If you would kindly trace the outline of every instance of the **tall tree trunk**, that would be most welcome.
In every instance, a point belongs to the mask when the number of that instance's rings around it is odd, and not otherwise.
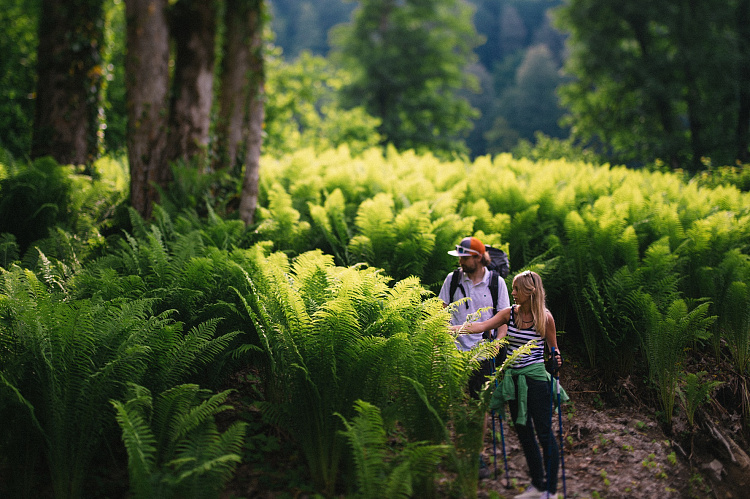
[[[168,0],[126,0],[127,43],[126,68],[126,89],[128,101],[128,156],[130,167],[130,192],[132,207],[145,218],[150,218],[153,203],[159,201],[158,192],[154,186],[166,187],[170,177],[168,166],[165,159],[169,74],[169,34],[166,12]]]
[[[247,108],[247,90],[249,71],[251,28],[249,21],[250,6],[248,0],[226,0],[224,57],[222,61],[221,80],[221,89],[219,97],[219,114],[216,126],[216,146],[214,158],[214,170],[225,169],[239,173],[244,161],[245,148],[243,128],[245,123],[245,112]]]
[[[39,25],[38,72],[35,118],[32,140],[31,153],[32,158],[50,155],[61,164],[89,164],[96,158],[98,139],[98,110],[102,77],[101,58],[104,20],[103,15],[103,0],[43,0]]]
[[[247,0],[250,6],[248,19],[251,33],[250,45],[247,125],[245,167],[239,211],[239,217],[247,226],[253,223],[258,197],[258,185],[264,116],[265,74],[263,51],[263,31],[265,16],[263,0]]]
[[[213,90],[214,56],[216,25],[216,2],[212,0],[180,0],[175,6],[171,20],[172,31],[176,46],[176,59],[170,115],[167,155],[168,161],[182,160],[186,163],[194,159],[204,162],[207,158]]]

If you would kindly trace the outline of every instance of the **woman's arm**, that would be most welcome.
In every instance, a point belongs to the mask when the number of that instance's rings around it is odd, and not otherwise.
[[[507,325],[510,319],[510,307],[497,312],[493,317],[484,321],[474,322],[458,326],[450,326],[453,331],[459,331],[462,333],[478,333],[495,329],[503,325]]]
[[[546,329],[545,340],[551,351],[554,347],[555,353],[559,355],[557,355],[557,364],[559,368],[562,364],[560,351],[557,345],[556,334],[556,327],[554,319],[550,311],[548,309],[546,312]]]

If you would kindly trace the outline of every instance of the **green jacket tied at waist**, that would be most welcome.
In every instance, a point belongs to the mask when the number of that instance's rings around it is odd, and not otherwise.
[[[549,383],[551,376],[546,370],[543,363],[536,363],[519,369],[508,369],[505,374],[502,380],[495,390],[490,403],[490,409],[494,411],[498,411],[503,418],[504,414],[504,408],[505,402],[516,399],[516,382],[518,386],[518,415],[515,422],[519,424],[525,425],[527,421],[527,396],[528,392],[527,379],[542,381]],[[569,396],[560,385],[560,401],[565,402],[569,400]],[[557,381],[556,379],[552,389],[554,395],[557,391]],[[555,395],[554,400],[555,405],[557,405],[557,398]]]

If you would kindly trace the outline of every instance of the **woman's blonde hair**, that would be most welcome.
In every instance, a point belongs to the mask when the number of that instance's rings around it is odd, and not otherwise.
[[[536,332],[544,339],[546,335],[546,323],[547,319],[546,308],[546,295],[541,278],[537,273],[527,270],[515,276],[513,280],[513,284],[518,286],[518,288],[530,297],[530,305]]]

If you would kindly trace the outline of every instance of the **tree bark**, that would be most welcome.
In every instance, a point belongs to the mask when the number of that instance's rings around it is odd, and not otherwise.
[[[216,4],[214,0],[180,0],[175,6],[171,23],[176,47],[176,58],[170,114],[168,141],[168,161],[182,161],[186,163],[196,159],[204,165],[207,158],[213,90],[214,54],[216,27]]]
[[[35,158],[50,155],[60,164],[91,164],[96,157],[98,149],[98,111],[100,96],[102,69],[101,52],[104,20],[102,0],[43,0],[39,25],[38,70],[35,116],[30,157]]]
[[[160,201],[155,186],[165,187],[170,179],[170,173],[165,159],[169,74],[169,34],[166,12],[168,0],[126,0],[127,44],[126,67],[126,88],[128,103],[128,135],[127,140],[131,182],[130,190],[132,207],[145,218],[150,218],[153,203]]]
[[[245,149],[243,128],[245,123],[245,116],[249,70],[251,32],[249,22],[249,3],[245,0],[226,0],[224,57],[222,61],[221,80],[221,89],[219,97],[219,114],[216,126],[216,146],[213,165],[215,170],[226,169],[239,174],[244,161]]]
[[[264,117],[265,75],[263,52],[264,0],[249,0],[250,6],[248,19],[251,33],[250,41],[249,60],[248,107],[246,127],[247,133],[246,140],[245,173],[243,180],[239,211],[239,217],[247,226],[253,223],[258,197],[258,186]]]

